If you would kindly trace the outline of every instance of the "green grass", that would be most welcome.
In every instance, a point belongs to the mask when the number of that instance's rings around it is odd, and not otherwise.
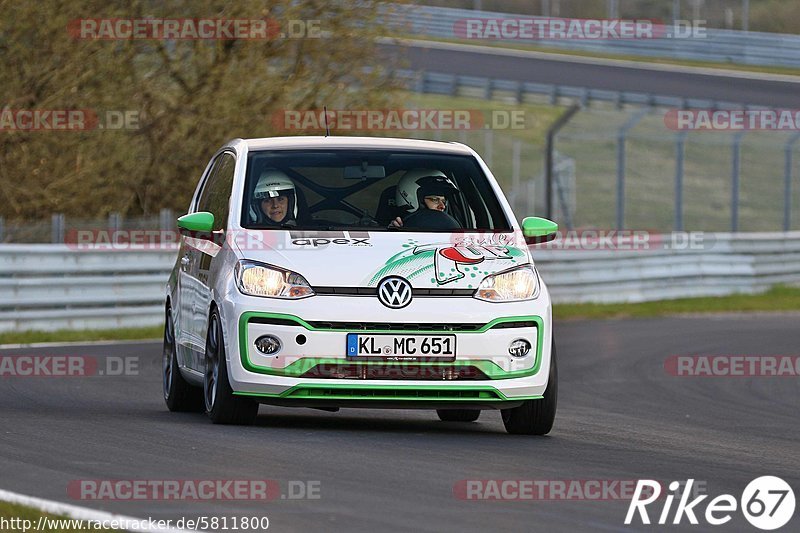
[[[520,161],[520,178],[522,182],[536,178],[543,173],[545,137],[548,128],[564,112],[565,108],[537,102],[515,103],[516,95],[496,90],[489,101],[483,98],[482,90],[469,91],[462,89],[461,94],[455,96],[427,94],[408,92],[401,95],[402,105],[411,109],[441,109],[474,110],[480,111],[488,122],[494,112],[522,111],[525,119],[525,127],[518,129],[479,129],[456,131],[452,130],[439,132],[438,140],[463,142],[474,149],[486,159],[503,190],[508,193],[512,189],[513,161],[512,155],[514,142],[521,142]],[[434,131],[397,132],[386,132],[390,136],[409,136],[422,139],[437,139]],[[491,132],[492,144],[492,156],[489,160],[486,148],[487,132]],[[517,215],[526,216],[534,213],[520,211]]]
[[[0,518],[7,520],[15,519],[30,520],[28,531],[34,531],[38,524],[40,517],[45,517],[54,520],[72,520],[67,518],[38,511],[38,510],[20,505],[4,502],[0,502]],[[48,522],[43,522],[43,528],[41,531],[45,533],[75,533],[89,530],[88,523],[84,522],[84,529],[76,529],[72,527],[46,527]],[[17,521],[8,523],[9,527],[1,530],[5,532],[23,531],[23,523]],[[100,529],[95,529],[92,524],[91,531],[97,531]],[[70,524],[70,522],[60,524],[65,526]],[[56,525],[51,520],[50,525]],[[102,529],[108,532],[109,529]]]
[[[682,314],[707,313],[800,311],[800,287],[777,286],[764,293],[754,295],[742,294],[720,297],[689,298],[627,304],[554,304],[554,316],[555,320],[643,317],[656,317]]]
[[[24,344],[44,342],[98,341],[103,340],[127,340],[160,339],[163,334],[163,326],[155,326],[154,327],[96,330],[67,330],[45,331],[25,331],[0,333],[0,344]]]
[[[578,113],[559,134],[555,150],[575,162],[574,227],[614,228],[616,210],[617,132],[633,115],[634,109],[617,110],[610,104],[596,103]],[[457,96],[405,93],[402,97],[407,107],[426,109],[476,109],[483,112],[523,110],[526,118],[525,129],[492,130],[493,146],[490,166],[506,194],[511,192],[513,142],[522,141],[520,181],[535,180],[535,192],[530,200],[511,200],[518,217],[540,214],[544,208],[544,137],[549,127],[565,109],[530,100],[520,104],[509,102],[510,96],[496,90],[488,101],[463,89]],[[665,125],[663,109],[651,109],[628,134],[626,157],[625,223],[627,227],[655,231],[671,231],[674,226],[674,209],[676,133]],[[707,231],[729,231],[731,223],[731,182],[733,133],[700,131],[688,133],[685,144],[683,212],[685,228]],[[752,131],[742,138],[739,213],[739,231],[778,231],[782,230],[783,204],[784,148],[789,135],[784,132]],[[479,129],[462,132],[442,131],[438,138],[465,142],[483,156],[487,154],[487,130]],[[435,138],[433,132],[417,131],[410,134],[419,138]],[[800,210],[800,195],[793,199],[793,211]],[[794,145],[795,161],[800,160],[800,146]],[[794,217],[793,229],[800,229],[800,218]],[[566,223],[557,210],[556,222]]]

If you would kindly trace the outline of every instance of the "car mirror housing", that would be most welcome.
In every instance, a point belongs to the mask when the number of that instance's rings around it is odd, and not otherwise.
[[[558,224],[548,219],[537,217],[525,217],[522,222],[522,227],[523,233],[526,243],[531,244],[538,244],[551,241],[556,238],[558,229]]]
[[[177,225],[179,230],[182,235],[203,238],[211,239],[214,223],[214,215],[209,212],[197,212],[184,215],[178,218]]]

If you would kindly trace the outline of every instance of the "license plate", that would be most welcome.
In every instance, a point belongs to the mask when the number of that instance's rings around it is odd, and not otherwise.
[[[413,335],[365,334],[348,333],[347,338],[347,357],[360,359],[369,358],[376,358],[384,360],[428,360],[451,361],[455,359],[456,351],[456,335]]]

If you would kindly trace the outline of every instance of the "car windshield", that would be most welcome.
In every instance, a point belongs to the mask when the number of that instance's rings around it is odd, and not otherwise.
[[[339,149],[335,150],[301,150],[257,151],[249,153],[241,220],[242,227],[250,229],[271,229],[290,228],[316,230],[350,229],[355,228],[376,231],[472,231],[511,232],[511,226],[487,178],[473,156],[420,151]]]

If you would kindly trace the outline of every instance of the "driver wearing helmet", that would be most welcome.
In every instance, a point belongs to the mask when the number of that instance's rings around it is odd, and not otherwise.
[[[255,214],[255,222],[274,226],[297,225],[298,212],[296,190],[294,183],[285,173],[273,168],[263,170],[254,189],[253,196],[251,214]]]
[[[407,210],[408,215],[404,220],[397,216],[390,224],[389,227],[405,227],[431,229],[460,229],[461,226],[456,219],[446,212],[447,204],[459,190],[446,175],[440,171],[427,169],[414,169],[406,172],[398,184],[396,190],[396,205]]]

